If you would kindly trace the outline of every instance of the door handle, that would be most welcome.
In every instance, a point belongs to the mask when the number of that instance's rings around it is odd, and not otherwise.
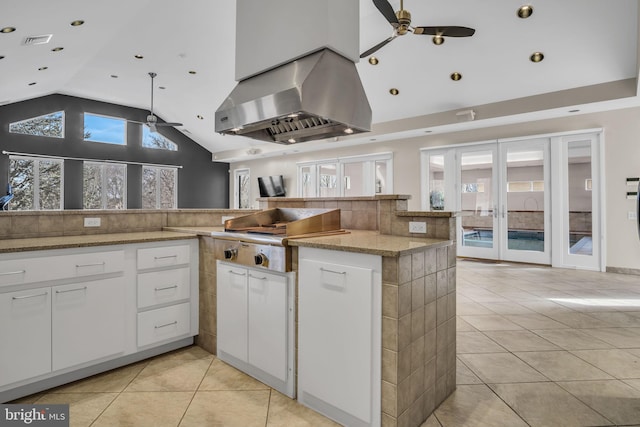
[[[85,286],[83,287],[74,289],[62,290],[56,290],[56,294],[67,293],[71,292],[82,291],[87,289],[87,286]]]
[[[19,300],[33,298],[41,296],[45,296],[48,295],[48,292],[44,292],[44,293],[30,295],[22,296],[13,296],[12,299],[15,300]]]

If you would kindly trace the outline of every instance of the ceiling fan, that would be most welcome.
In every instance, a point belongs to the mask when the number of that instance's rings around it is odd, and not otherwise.
[[[151,78],[151,100],[150,113],[147,117],[145,122],[143,122],[128,120],[128,122],[142,124],[146,125],[150,128],[151,132],[157,132],[157,127],[168,127],[181,126],[184,124],[175,122],[158,123],[158,118],[154,115],[153,108],[154,82],[154,78],[158,75],[152,71],[148,73]]]
[[[411,13],[403,8],[403,0],[400,0],[400,10],[395,12],[387,0],[373,0],[374,5],[393,27],[393,33],[390,37],[374,46],[361,54],[359,58],[364,58],[372,54],[396,38],[410,32],[417,35],[432,35],[434,44],[440,45],[445,41],[444,37],[470,37],[475,33],[475,29],[467,27],[457,26],[429,26],[411,27]]]

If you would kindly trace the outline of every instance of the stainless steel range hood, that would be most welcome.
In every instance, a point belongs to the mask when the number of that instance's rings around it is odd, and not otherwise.
[[[371,110],[354,63],[329,49],[324,49],[260,74],[240,81],[215,114],[215,131],[223,134],[240,135],[264,141],[287,144],[323,139],[370,131],[371,125]]]

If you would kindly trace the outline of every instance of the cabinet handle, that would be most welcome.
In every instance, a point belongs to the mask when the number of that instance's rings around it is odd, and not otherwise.
[[[245,273],[239,273],[232,270],[227,271],[231,274],[240,276],[244,276],[247,274]]]
[[[56,290],[56,294],[67,293],[71,292],[82,291],[87,289],[87,286],[83,286],[85,287],[80,288],[65,290]]]
[[[328,269],[326,269],[322,267],[320,267],[320,270],[324,272],[334,273],[335,274],[345,275],[348,273],[345,271],[336,271]]]
[[[26,273],[26,270],[18,270],[20,271],[4,272],[0,273],[0,276],[14,275],[18,274],[22,274]]]
[[[178,321],[175,321],[173,322],[162,325],[156,326],[153,327],[156,329],[158,329],[174,325],[177,325]]]
[[[251,274],[249,274],[249,277],[260,280],[267,280],[267,279],[266,275],[265,277],[258,277]]]
[[[105,264],[104,260],[103,262],[92,263],[84,264],[76,264],[76,268],[88,267],[95,266],[104,266]]]
[[[20,300],[24,299],[33,298],[41,296],[45,296],[48,295],[48,292],[44,292],[44,293],[30,295],[22,296],[13,296],[12,299],[15,300]]]
[[[174,285],[172,286],[161,287],[157,287],[156,286],[155,291],[159,291],[171,289],[178,288],[178,285]]]
[[[172,255],[164,256],[158,256],[154,257],[155,260],[159,260],[172,258],[176,258],[179,256],[176,254]]]

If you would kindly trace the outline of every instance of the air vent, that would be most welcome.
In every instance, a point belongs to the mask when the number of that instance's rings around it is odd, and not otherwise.
[[[49,43],[50,39],[52,38],[52,34],[48,34],[50,35],[29,36],[27,36],[24,40],[23,45],[36,45]]]

